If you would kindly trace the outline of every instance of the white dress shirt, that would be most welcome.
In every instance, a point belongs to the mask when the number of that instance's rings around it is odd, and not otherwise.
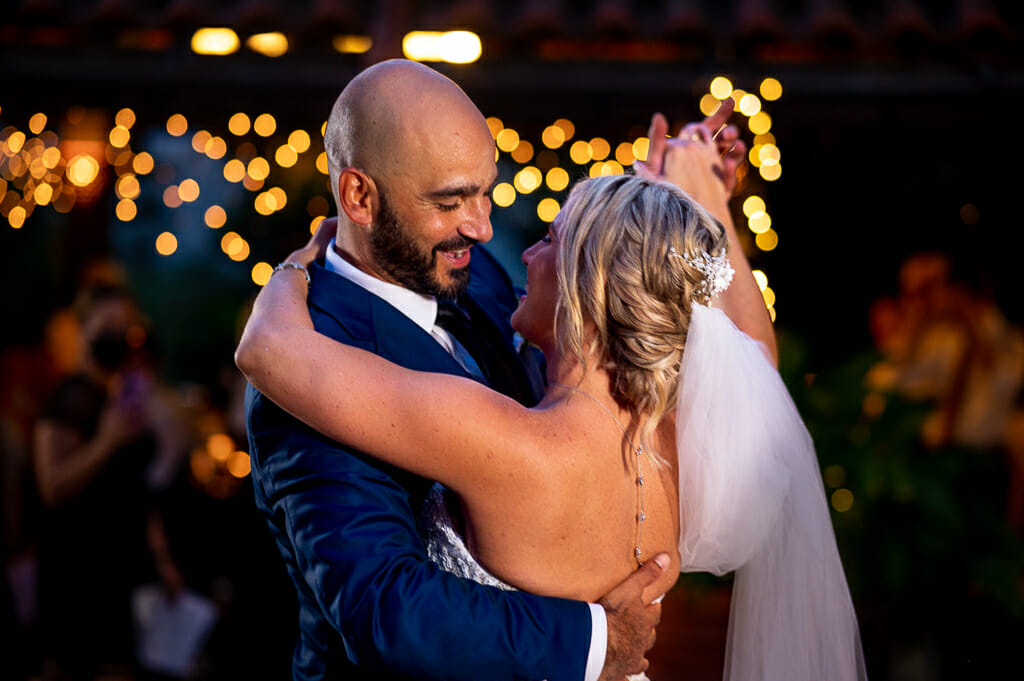
[[[386,301],[434,338],[453,356],[453,340],[447,331],[436,325],[437,302],[435,297],[418,293],[367,274],[344,259],[335,248],[335,242],[332,238],[326,252],[324,268],[345,278]],[[607,626],[606,613],[601,605],[589,603],[592,620],[592,634],[584,681],[597,681],[602,670],[607,650]]]

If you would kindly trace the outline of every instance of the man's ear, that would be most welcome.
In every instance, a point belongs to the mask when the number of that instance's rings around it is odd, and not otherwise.
[[[376,184],[370,177],[358,169],[351,167],[341,169],[338,182],[338,194],[341,208],[350,220],[356,224],[367,226],[373,223],[378,201]]]

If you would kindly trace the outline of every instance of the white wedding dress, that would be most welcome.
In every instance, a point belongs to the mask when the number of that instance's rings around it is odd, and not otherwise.
[[[462,578],[469,579],[480,584],[499,588],[505,590],[515,590],[515,588],[505,583],[490,573],[478,563],[469,551],[462,537],[456,529],[455,524],[446,504],[446,490],[437,482],[430,491],[422,509],[419,519],[419,528],[430,560],[446,571]],[[631,681],[650,681],[645,674],[626,677]]]
[[[681,531],[679,542],[682,572],[734,573],[724,681],[867,681],[856,616],[836,544],[813,443],[777,370],[766,359],[762,346],[738,329],[720,309],[695,304],[682,363],[676,419]],[[486,571],[471,555],[446,508],[444,488],[436,484],[425,504],[420,523],[429,558],[449,573],[510,591],[514,589]]]

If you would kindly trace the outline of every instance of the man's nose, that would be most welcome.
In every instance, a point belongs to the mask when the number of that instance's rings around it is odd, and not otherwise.
[[[478,202],[466,221],[462,224],[459,230],[462,235],[481,243],[485,243],[491,240],[493,236],[493,230],[490,219],[490,201]]]

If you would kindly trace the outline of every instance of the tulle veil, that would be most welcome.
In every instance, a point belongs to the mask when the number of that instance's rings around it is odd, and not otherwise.
[[[724,677],[726,681],[863,681],[866,677],[857,621],[836,544],[813,443],[778,372],[767,360],[761,345],[739,330],[720,309],[694,303],[681,370],[676,422],[681,523],[680,548],[683,572],[706,571],[720,575],[735,571],[730,614]]]

